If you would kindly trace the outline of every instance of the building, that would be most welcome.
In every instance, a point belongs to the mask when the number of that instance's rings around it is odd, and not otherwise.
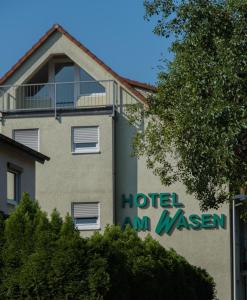
[[[36,150],[45,153],[51,157],[51,161],[44,167],[37,165],[36,182],[36,197],[44,210],[49,213],[56,207],[63,216],[69,212],[74,219],[76,225],[84,236],[90,235],[96,230],[103,230],[107,224],[118,224],[131,223],[143,237],[149,233],[167,248],[173,248],[191,263],[206,269],[215,278],[219,300],[233,300],[234,287],[237,287],[238,299],[246,299],[245,290],[244,264],[240,260],[243,247],[231,246],[233,235],[240,242],[242,233],[242,225],[236,226],[237,235],[232,234],[231,208],[227,203],[217,211],[201,212],[197,201],[192,195],[188,195],[184,186],[180,182],[168,187],[161,185],[159,178],[154,176],[151,170],[147,169],[144,158],[138,159],[131,155],[132,138],[137,131],[142,129],[145,124],[129,125],[127,114],[129,105],[138,103],[145,106],[147,96],[156,90],[153,86],[124,78],[117,74],[83,45],[76,40],[59,25],[55,25],[20,59],[0,81],[0,105],[1,115],[0,132]]]
[[[36,193],[35,188],[36,184],[35,179],[35,169],[36,171],[35,164],[36,162],[42,164],[50,158],[4,135],[0,134],[0,204],[0,211],[7,215],[15,208],[24,192],[29,193],[32,198],[35,198]]]

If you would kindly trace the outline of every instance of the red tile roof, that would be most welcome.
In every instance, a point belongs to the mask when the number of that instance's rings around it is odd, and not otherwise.
[[[28,60],[32,54],[36,51],[45,43],[48,38],[56,32],[59,32],[67,37],[70,41],[76,45],[83,51],[86,53],[95,61],[100,65],[114,77],[124,86],[130,91],[139,99],[146,104],[146,98],[139,92],[134,88],[137,87],[142,88],[151,91],[155,91],[155,87],[151,85],[128,79],[123,77],[119,75],[108,66],[101,60],[96,56],[87,48],[78,41],[66,31],[59,24],[55,24],[54,26],[45,33],[43,37],[41,37],[37,43],[33,45],[33,47],[14,65],[12,67],[0,80],[0,85],[3,85],[13,74],[17,70],[22,66],[22,64]]]
[[[137,81],[122,77],[128,84],[134,87],[146,90],[147,91],[149,91],[156,92],[157,88],[153,85]]]

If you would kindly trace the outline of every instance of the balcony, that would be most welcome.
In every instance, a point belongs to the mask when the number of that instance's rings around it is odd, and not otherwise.
[[[97,108],[114,107],[116,103],[117,91],[117,85],[115,81],[107,80],[103,80],[99,81],[82,81],[47,83],[27,84],[7,86],[0,86],[0,111],[4,113],[18,112],[47,111],[53,111],[55,112],[65,110],[73,110],[87,108]]]

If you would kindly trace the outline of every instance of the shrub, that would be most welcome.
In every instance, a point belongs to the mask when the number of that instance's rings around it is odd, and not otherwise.
[[[179,300],[193,299],[207,300],[214,299],[215,293],[215,285],[212,279],[205,270],[192,266],[182,257],[173,250],[168,251],[149,236],[144,240],[140,239],[134,230],[128,227],[123,231],[119,226],[110,226],[106,228],[103,234],[96,233],[90,238],[81,238],[79,233],[75,228],[72,220],[68,215],[63,222],[57,211],[53,212],[50,219],[41,210],[37,202],[33,202],[26,193],[17,208],[6,221],[0,215],[0,299],[56,299],[111,300],[115,299],[122,300],[174,299]]]

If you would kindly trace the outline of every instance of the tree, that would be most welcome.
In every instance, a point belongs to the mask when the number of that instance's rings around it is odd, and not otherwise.
[[[86,239],[81,237],[69,215],[63,221],[56,210],[49,219],[41,210],[37,203],[31,200],[26,193],[19,205],[6,221],[0,219],[0,229],[3,233],[3,237],[0,242],[0,299],[41,299],[109,300],[139,300],[160,299],[195,300],[213,300],[215,296],[215,285],[213,280],[206,271],[191,265],[173,250],[166,250],[156,241],[149,236],[143,241],[132,228],[128,227],[123,231],[120,226],[108,226],[103,233],[96,233],[91,237]]]
[[[159,74],[158,78],[157,93],[148,99],[148,105],[144,112],[147,122],[144,132],[137,134],[134,144],[136,155],[146,155],[148,167],[153,169],[155,174],[159,175],[163,184],[170,184],[178,180],[184,183],[189,193],[193,193],[200,202],[202,209],[218,208],[220,204],[230,199],[236,193],[247,184],[247,47],[247,0],[145,0],[146,19],[155,17],[157,22],[153,33],[163,37],[172,37],[173,41],[171,47],[174,57]]]

